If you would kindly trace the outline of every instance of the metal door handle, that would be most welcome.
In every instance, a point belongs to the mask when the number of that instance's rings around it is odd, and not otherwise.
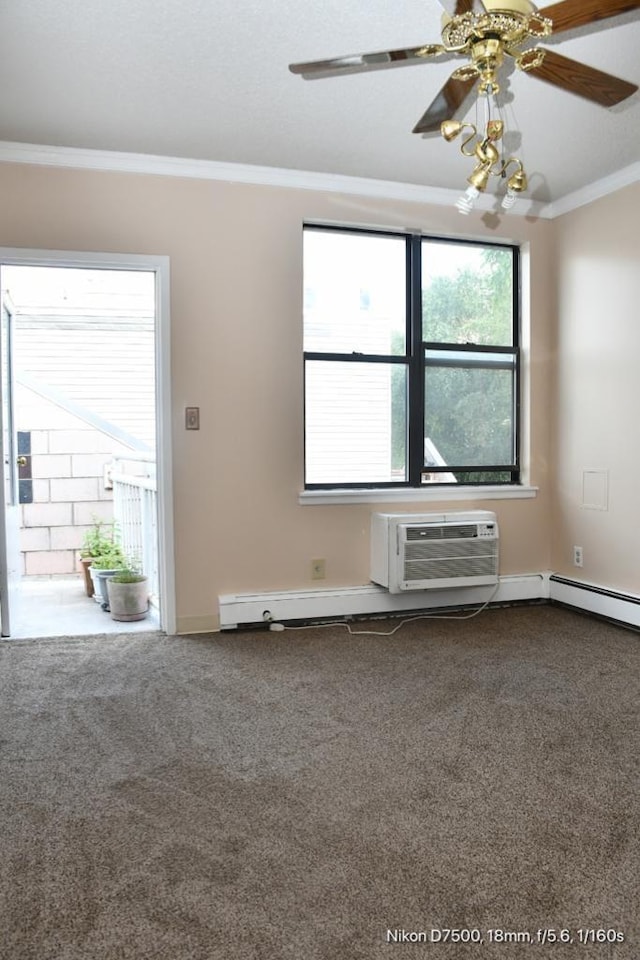
[[[27,457],[25,456],[18,456],[16,461],[18,466],[22,467],[26,466],[27,462]]]

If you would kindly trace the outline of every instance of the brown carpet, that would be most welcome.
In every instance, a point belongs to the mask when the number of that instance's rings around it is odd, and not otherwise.
[[[91,638],[6,642],[0,646],[0,953],[12,960],[374,960],[381,958],[640,958],[638,723],[640,708],[640,636],[556,607],[494,609],[467,621],[410,623],[392,637],[350,636],[340,629],[168,638],[142,634]],[[435,928],[478,929],[485,945],[410,942]],[[572,945],[525,944],[523,934],[570,929]],[[580,930],[607,930],[602,943],[580,944]]]

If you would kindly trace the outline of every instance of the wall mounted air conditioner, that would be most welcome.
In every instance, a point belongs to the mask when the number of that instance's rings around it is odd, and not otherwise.
[[[388,588],[390,593],[399,593],[404,591],[489,585],[498,583],[499,533],[495,514],[487,511],[473,511],[442,514],[395,514],[373,513],[371,525],[371,581]]]

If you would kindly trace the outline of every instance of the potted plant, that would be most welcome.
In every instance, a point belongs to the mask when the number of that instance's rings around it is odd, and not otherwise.
[[[94,559],[90,567],[90,573],[93,579],[97,602],[101,603],[102,609],[109,610],[109,598],[107,588],[107,580],[123,570],[126,566],[126,560],[121,550],[116,546],[112,545],[112,551]]]
[[[144,619],[148,615],[149,606],[148,579],[138,568],[136,564],[129,564],[111,576],[106,582],[109,606],[112,619],[119,621],[132,621]]]
[[[91,566],[96,559],[112,554],[116,546],[116,538],[115,523],[106,521],[94,516],[92,527],[86,531],[80,551],[80,562],[82,566],[87,596],[92,597],[95,591],[93,578],[90,571]]]

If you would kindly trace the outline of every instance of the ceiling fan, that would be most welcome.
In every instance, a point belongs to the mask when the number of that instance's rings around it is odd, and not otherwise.
[[[499,90],[498,73],[506,57],[512,58],[517,68],[533,76],[606,107],[612,106],[628,98],[638,89],[636,85],[536,45],[538,40],[616,16],[640,7],[640,0],[562,0],[538,11],[530,0],[440,0],[445,10],[440,42],[415,47],[341,57],[313,62],[290,64],[289,69],[307,80],[419,63],[435,58],[464,57],[468,62],[454,71],[415,126],[413,132],[423,134],[440,131],[442,123],[455,117],[479,81],[478,94],[496,94]]]

